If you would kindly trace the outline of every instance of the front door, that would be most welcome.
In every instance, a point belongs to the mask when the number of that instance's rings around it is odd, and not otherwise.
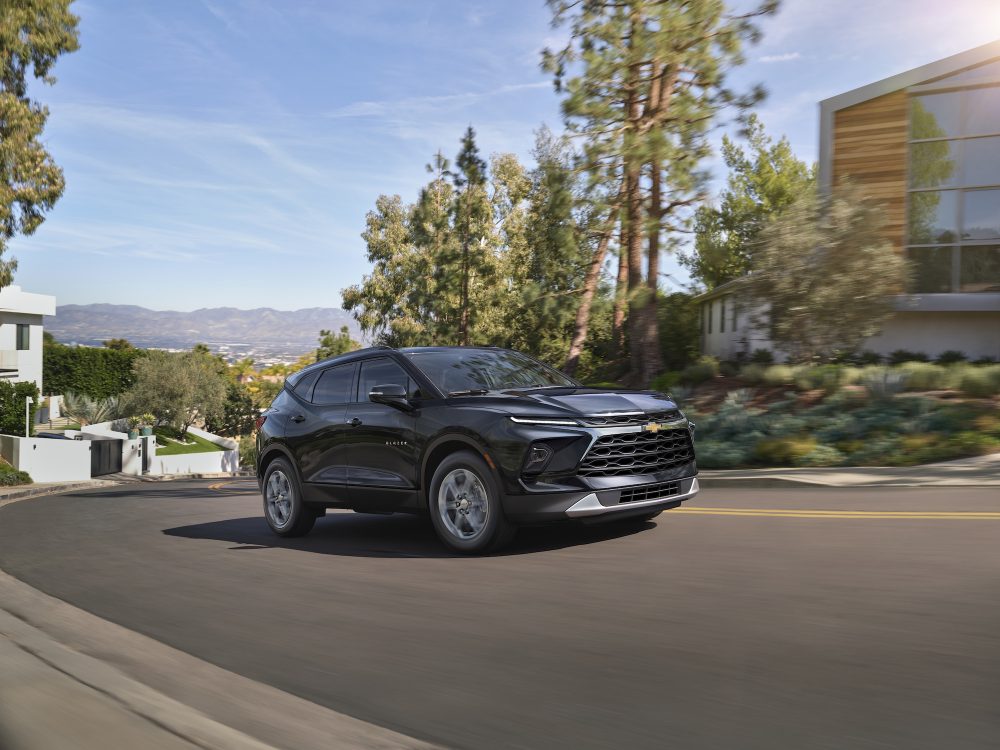
[[[300,471],[306,499],[347,505],[350,501],[348,481],[349,444],[353,436],[347,420],[347,411],[355,390],[356,362],[323,369],[314,382],[300,392],[297,386],[294,394],[307,404],[289,403],[290,416],[285,433],[286,443],[293,452]]]
[[[368,394],[377,385],[398,384],[403,386],[411,397],[415,395],[415,385],[401,366],[389,357],[380,357],[361,362],[356,402],[348,407],[348,418],[351,424],[350,475],[353,502],[359,509],[386,510],[403,507],[415,507],[419,500],[417,489],[419,476],[417,436],[414,427],[418,411],[405,411],[399,408],[370,401]]]

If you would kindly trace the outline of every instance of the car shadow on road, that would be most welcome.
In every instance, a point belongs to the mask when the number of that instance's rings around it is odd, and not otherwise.
[[[427,519],[405,514],[386,516],[340,513],[333,513],[320,519],[309,536],[284,539],[273,534],[262,517],[256,516],[195,524],[162,530],[165,535],[194,539],[210,539],[234,543],[233,550],[253,550],[279,548],[339,556],[362,557],[456,558],[463,557],[447,550],[438,540]],[[622,522],[590,526],[570,523],[541,527],[522,528],[513,542],[496,556],[530,554],[608,541],[655,528],[655,523],[646,521]]]

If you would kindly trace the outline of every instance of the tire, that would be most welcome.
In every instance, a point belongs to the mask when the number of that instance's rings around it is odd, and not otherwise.
[[[470,451],[459,451],[445,458],[434,473],[428,493],[428,506],[432,523],[440,540],[450,549],[465,554],[478,554],[497,551],[510,542],[516,533],[516,527],[507,520],[502,508],[500,487],[493,473],[479,456]]]
[[[268,465],[262,485],[262,498],[265,519],[273,533],[283,537],[295,537],[307,534],[313,528],[318,514],[303,502],[301,490],[295,472],[288,461],[283,458],[277,458]]]

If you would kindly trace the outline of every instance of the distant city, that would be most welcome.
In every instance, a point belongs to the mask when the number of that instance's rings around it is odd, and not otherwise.
[[[295,361],[302,355],[316,348],[320,329],[338,330],[346,325],[354,339],[363,340],[359,327],[351,315],[340,308],[310,308],[293,311],[283,311],[266,308],[243,310],[232,308],[206,308],[190,312],[156,311],[129,305],[93,304],[59,306],[55,316],[44,318],[45,329],[58,341],[69,345],[102,346],[105,340],[124,337],[137,347],[175,351],[188,350],[199,342],[231,363],[250,357],[258,368]]]

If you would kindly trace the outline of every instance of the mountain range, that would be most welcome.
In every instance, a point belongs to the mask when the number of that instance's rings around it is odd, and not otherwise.
[[[61,343],[97,346],[110,338],[125,338],[136,346],[148,348],[189,348],[198,343],[204,343],[214,350],[248,352],[253,351],[289,354],[301,353],[315,348],[320,329],[338,330],[346,324],[354,339],[362,340],[360,329],[351,315],[340,308],[311,308],[289,311],[261,308],[245,310],[230,307],[204,308],[189,312],[157,311],[134,305],[98,304],[75,305],[57,306],[56,316],[45,316],[44,327]]]

